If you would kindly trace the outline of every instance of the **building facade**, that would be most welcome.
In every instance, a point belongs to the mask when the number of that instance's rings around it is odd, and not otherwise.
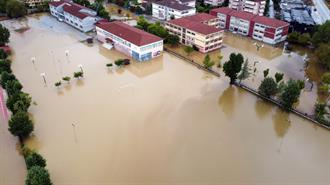
[[[49,3],[50,13],[60,21],[63,21],[79,30],[83,32],[87,32],[95,29],[95,23],[99,20],[96,16],[96,12],[90,9],[80,5],[73,3],[65,1],[54,1]]]
[[[48,3],[48,1],[46,0],[23,0],[24,4],[28,6],[28,8],[33,9],[38,7],[39,6],[47,5]]]
[[[221,28],[231,31],[231,32],[251,37],[256,40],[264,42],[273,45],[281,42],[286,40],[288,33],[289,27],[289,23],[275,19],[270,18],[263,16],[253,15],[255,14],[235,10],[225,7],[222,8],[219,8],[211,10],[210,14],[218,17],[220,22],[219,24]]]
[[[175,19],[187,16],[193,15],[196,13],[195,2],[196,1],[188,1],[180,0],[182,1],[170,0],[160,0],[162,1],[153,2],[152,5],[152,16],[158,19],[162,20],[166,20]]]
[[[218,49],[222,46],[223,36],[223,30],[218,28],[219,24],[219,19],[216,17],[208,14],[202,13],[203,14],[198,14],[191,16],[181,18],[168,21],[165,23],[165,27],[169,32],[170,34],[177,35],[180,39],[180,43],[185,45],[194,46],[199,49],[200,52],[205,53]]]
[[[229,0],[229,8],[240,11],[243,11],[251,13],[256,15],[263,16],[265,10],[266,2],[265,0]]]
[[[163,50],[163,40],[156,36],[133,27],[118,21],[113,22],[100,22],[96,24],[97,39],[102,43],[111,44],[117,50],[138,61],[147,61],[151,59],[161,55]]]
[[[204,4],[208,4],[212,6],[220,6],[223,2],[224,4],[224,0],[204,0]]]

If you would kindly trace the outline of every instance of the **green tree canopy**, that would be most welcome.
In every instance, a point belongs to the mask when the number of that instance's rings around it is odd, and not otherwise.
[[[10,33],[8,29],[4,26],[1,24],[0,25],[0,46],[3,46],[9,42]]]
[[[152,24],[148,26],[147,30],[148,32],[158,36],[162,38],[166,38],[168,36],[168,32],[167,31],[160,23],[161,22],[157,22],[154,24]]]
[[[7,59],[8,55],[3,49],[0,49],[0,60],[4,60]]]
[[[6,12],[8,17],[12,18],[16,18],[20,17],[25,16],[27,12],[26,8],[23,3],[23,2],[16,0],[8,0],[7,4],[6,5]]]
[[[21,90],[23,87],[19,81],[15,79],[13,80],[11,80],[6,82],[6,86],[5,88],[7,92],[8,95],[11,96],[13,95],[21,92]]]
[[[227,77],[228,76],[230,79],[230,84],[234,84],[237,78],[238,73],[241,71],[242,65],[244,61],[244,57],[240,53],[236,54],[237,53],[231,53],[229,61],[225,62],[223,66],[223,70]]]
[[[180,40],[180,38],[176,35],[169,34],[166,38],[165,42],[171,45],[171,46],[175,46],[178,45],[178,44]]]
[[[330,69],[330,44],[320,44],[320,46],[316,49],[315,54],[317,58],[319,63],[325,67],[329,69]]]
[[[274,79],[270,77],[265,77],[267,78],[263,79],[258,89],[259,94],[268,98],[271,96],[275,95],[277,93],[278,89],[277,84]]]
[[[6,59],[5,60],[1,60],[0,58],[0,74],[2,74],[4,72],[10,73],[12,72],[11,67],[11,61]]]
[[[5,71],[1,73],[1,76],[0,83],[3,88],[6,88],[6,84],[7,82],[12,80],[16,80],[16,77],[11,73],[7,73],[9,72]]]
[[[26,112],[30,106],[31,104],[32,99],[29,94],[22,92],[20,92],[8,97],[6,104],[9,110],[11,110],[11,112],[15,113],[19,111],[23,111]]]
[[[292,108],[294,103],[298,102],[301,91],[301,81],[289,80],[287,84],[285,84],[283,88],[283,92],[281,93],[280,98],[281,103],[286,110],[290,110]]]
[[[26,160],[27,169],[30,169],[31,167],[36,166],[45,167],[46,165],[46,160],[39,154],[35,152],[30,153],[28,156],[27,156],[25,160]]]
[[[38,166],[33,166],[28,170],[27,177],[25,183],[25,185],[52,185],[52,184],[49,173],[45,168]]]
[[[312,40],[313,44],[317,46],[323,43],[328,43],[329,45],[330,41],[330,22],[328,19],[328,21],[321,25],[317,27],[317,31],[313,34]]]
[[[30,134],[33,130],[33,126],[32,122],[29,117],[27,112],[20,111],[12,115],[9,121],[9,130],[14,136],[18,136],[21,139],[23,139],[30,135]]]
[[[251,74],[250,71],[251,69],[249,67],[249,63],[247,58],[244,63],[241,71],[238,76],[238,79],[241,81],[247,79],[250,75]]]
[[[184,50],[188,56],[194,51],[193,47],[190,46],[186,46],[185,45]]]
[[[213,66],[215,63],[216,62],[211,61],[211,59],[209,55],[207,54],[204,58],[203,63],[205,68],[209,68]]]

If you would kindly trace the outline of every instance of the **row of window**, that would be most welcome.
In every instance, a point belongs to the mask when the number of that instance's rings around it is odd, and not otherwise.
[[[158,43],[154,43],[150,45],[142,47],[141,50],[141,52],[152,49],[158,47],[162,46],[164,44],[161,42],[156,42]]]

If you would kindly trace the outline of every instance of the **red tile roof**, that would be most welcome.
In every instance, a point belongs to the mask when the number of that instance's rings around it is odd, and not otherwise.
[[[269,17],[255,15],[247,12],[234,10],[227,7],[220,7],[222,8],[218,8],[211,10],[210,14],[215,15],[218,13],[221,13],[227,15],[236,17],[242,19],[255,22],[258,23],[271,27],[275,27],[276,28],[286,26],[290,24],[286,22],[272,18],[267,18]]]
[[[235,10],[228,13],[228,15],[229,15],[237,18],[246,20],[250,21],[257,15],[254,15],[254,14],[242,11],[237,11]]]
[[[53,1],[48,3],[51,5],[57,7],[63,4],[64,3],[66,2],[62,0],[60,1]]]
[[[186,19],[188,19],[192,21],[196,21],[201,22],[208,21],[214,19],[218,18],[217,17],[206,13],[199,13],[191,16],[187,16]]]
[[[215,26],[210,26],[197,21],[193,21],[188,18],[190,17],[182,17],[184,18],[174,19],[167,22],[178,26],[183,27],[196,32],[199,33],[206,35],[218,32],[223,30],[213,27]]]
[[[290,26],[288,25],[290,24],[284,21],[279,20],[270,18],[263,16],[257,16],[252,20],[256,23],[259,23],[267,26],[277,28],[286,26]]]
[[[118,21],[114,21],[116,22],[100,22],[96,24],[96,27],[98,27],[121,38],[138,46],[142,46],[163,40],[161,38],[141,30]]]
[[[80,7],[72,4],[68,5],[69,4],[65,4],[63,7],[64,12],[66,12],[77,17],[81,19],[83,19],[89,16],[92,16],[89,14],[84,12],[80,12],[80,10],[84,9]]]
[[[233,12],[233,9],[226,7],[222,7],[220,8],[216,8],[211,10],[210,13],[212,15],[216,15],[218,13],[227,14],[231,12],[232,10]]]

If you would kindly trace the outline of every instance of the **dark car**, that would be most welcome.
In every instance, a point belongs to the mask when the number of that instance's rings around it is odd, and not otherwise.
[[[130,63],[130,59],[124,59],[123,61],[123,65],[129,65]]]

